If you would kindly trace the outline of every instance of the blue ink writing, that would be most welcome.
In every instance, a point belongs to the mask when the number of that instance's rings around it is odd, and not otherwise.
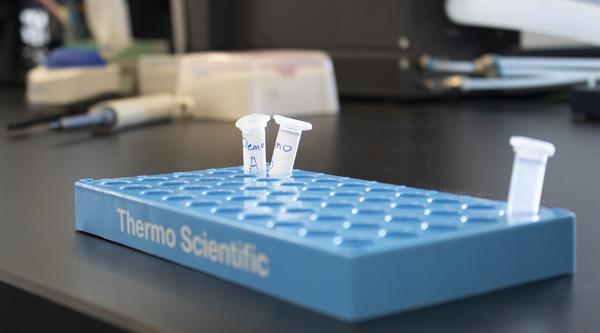
[[[289,152],[293,149],[292,146],[288,145],[283,145],[278,142],[276,144],[276,149],[277,149],[281,150],[285,152]]]
[[[249,143],[247,139],[244,137],[242,137],[243,143],[243,148],[249,151],[259,151],[265,148],[265,143],[263,142],[259,144],[253,144]]]
[[[258,172],[258,164],[256,160],[256,157],[254,156],[251,157],[250,167],[250,171],[252,171],[253,167],[254,169],[255,167]]]

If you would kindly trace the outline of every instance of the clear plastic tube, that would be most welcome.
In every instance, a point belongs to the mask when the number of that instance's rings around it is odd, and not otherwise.
[[[274,118],[276,122],[280,125],[272,157],[271,166],[269,173],[272,176],[282,176],[291,174],[295,160],[302,132],[312,129],[312,125],[310,123],[289,118],[277,115],[275,115]]]
[[[547,161],[548,157],[554,156],[555,148],[552,143],[520,136],[514,136],[509,139],[515,154],[508,197],[507,212],[509,218],[524,216],[534,216],[538,214],[542,191]]]
[[[270,116],[262,114],[252,114],[239,118],[235,125],[242,131],[242,141],[244,168],[244,172],[249,173],[266,174],[267,163],[266,160],[266,151],[265,128],[270,120]]]

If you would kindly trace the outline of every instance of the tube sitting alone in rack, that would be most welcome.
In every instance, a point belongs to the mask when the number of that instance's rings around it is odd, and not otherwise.
[[[273,152],[269,174],[272,176],[285,176],[291,174],[295,160],[302,131],[312,130],[312,124],[302,121],[293,119],[278,115],[274,115],[274,120],[280,125]]]
[[[267,166],[266,157],[265,128],[270,120],[270,116],[263,114],[250,114],[237,120],[235,125],[242,131],[242,141],[244,168],[244,172],[250,173],[265,174]]]
[[[552,143],[525,137],[517,136],[510,137],[510,143],[515,153],[515,157],[512,171],[507,208],[508,217],[511,218],[522,216],[534,216],[538,214],[542,191],[547,161],[548,157],[552,157],[555,152],[555,147]]]

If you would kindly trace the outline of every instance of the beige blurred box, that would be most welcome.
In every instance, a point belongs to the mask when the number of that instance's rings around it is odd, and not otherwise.
[[[274,51],[229,52],[206,52],[175,56],[145,56],[140,59],[138,71],[140,94],[173,93],[178,96],[187,97],[194,102],[188,113],[196,118],[223,120],[233,120],[247,114],[258,113],[277,114],[292,116],[330,114],[338,112],[339,106],[334,70],[330,57],[325,52],[305,50],[278,50]]]

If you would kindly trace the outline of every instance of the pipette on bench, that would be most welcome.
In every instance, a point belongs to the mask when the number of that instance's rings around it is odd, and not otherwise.
[[[273,152],[269,174],[272,176],[283,176],[291,174],[293,167],[302,131],[307,131],[312,129],[312,124],[310,123],[278,115],[274,115],[274,120],[280,125]]]
[[[108,132],[150,123],[165,121],[184,116],[192,103],[189,99],[167,94],[158,94],[147,96],[137,97],[115,100],[99,104],[91,108],[86,114],[73,116],[63,117],[56,121],[50,123],[50,128],[54,130],[66,130],[88,128],[93,128],[97,130]]]
[[[547,161],[548,157],[552,157],[555,153],[555,147],[552,143],[521,136],[514,136],[510,138],[510,143],[513,148],[515,155],[508,198],[507,211],[508,217],[513,218],[521,216],[534,216],[538,214],[542,191]]]
[[[237,120],[235,124],[242,132],[243,159],[244,163],[244,172],[262,174],[266,173],[266,154],[265,129],[270,119],[270,115],[260,114],[249,114],[251,115],[244,116]]]

